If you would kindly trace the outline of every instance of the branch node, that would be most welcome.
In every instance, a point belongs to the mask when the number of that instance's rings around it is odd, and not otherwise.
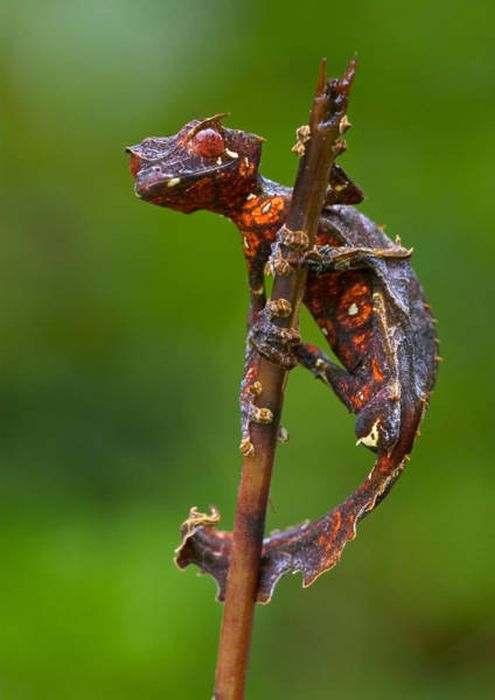
[[[256,397],[260,396],[263,390],[263,386],[262,386],[261,382],[257,381],[247,387],[247,390],[249,394]]]
[[[250,457],[254,456],[255,452],[254,446],[249,437],[246,437],[241,440],[239,447],[241,454],[245,457]]]
[[[287,318],[291,315],[292,311],[292,305],[286,298],[280,298],[275,300],[269,300],[266,306],[270,314],[274,317]]]
[[[339,126],[339,132],[341,135],[345,133],[348,129],[350,129],[352,125],[348,119],[348,118],[347,114],[343,114],[345,115],[340,119]]]
[[[310,126],[306,124],[297,128],[296,132],[296,136],[297,140],[295,145],[291,149],[298,157],[302,157],[305,152],[305,145],[310,138],[311,134]]]
[[[347,143],[344,138],[340,138],[336,140],[332,146],[332,151],[335,157],[337,157],[343,153],[347,150]]]
[[[269,408],[265,407],[253,407],[252,417],[254,422],[262,424],[268,424],[272,423],[273,419],[273,412]]]

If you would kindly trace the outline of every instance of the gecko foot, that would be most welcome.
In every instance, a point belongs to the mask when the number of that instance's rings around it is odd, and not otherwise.
[[[261,355],[271,362],[288,370],[294,368],[298,363],[296,349],[301,343],[301,338],[297,329],[280,327],[273,322],[273,317],[287,317],[291,314],[290,306],[285,300],[280,299],[273,302],[269,302],[253,326],[249,335],[249,343]]]

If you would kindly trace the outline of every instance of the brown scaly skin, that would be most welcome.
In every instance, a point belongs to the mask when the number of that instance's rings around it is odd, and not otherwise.
[[[304,250],[304,241],[285,241],[293,247],[292,264],[310,267],[304,301],[343,367],[336,366],[318,348],[302,344],[297,334],[278,330],[271,322],[273,315],[283,315],[283,309],[265,308],[264,274],[267,262],[272,269],[279,264],[275,240],[284,220],[292,190],[263,178],[258,171],[262,139],[250,133],[223,128],[219,115],[208,120],[190,122],[174,137],[145,139],[141,144],[128,148],[136,195],[149,202],[188,213],[204,208],[231,218],[240,230],[247,263],[250,289],[249,330],[245,370],[241,388],[242,434],[241,450],[247,454],[252,448],[249,438],[249,422],[271,420],[254,404],[261,389],[257,377],[258,352],[288,368],[300,362],[333,389],[349,410],[357,415],[356,430],[358,441],[376,453],[376,462],[368,478],[348,499],[317,521],[290,528],[265,539],[258,601],[267,603],[279,578],[289,572],[302,571],[305,587],[337,562],[346,543],[355,537],[357,523],[381,501],[400,474],[411,451],[435,380],[437,365],[437,345],[433,319],[409,260],[411,252],[390,240],[380,228],[349,205],[361,201],[362,193],[338,166],[333,166],[314,251]],[[182,531],[183,541],[176,560],[181,569],[192,562],[215,577],[219,585],[219,599],[223,599],[232,534],[216,530],[217,512],[208,517],[193,510]],[[298,149],[305,144],[300,134]]]

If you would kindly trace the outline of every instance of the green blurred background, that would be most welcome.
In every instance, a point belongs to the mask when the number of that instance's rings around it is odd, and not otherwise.
[[[436,392],[411,464],[389,499],[363,525],[338,567],[303,593],[299,576],[283,580],[271,605],[257,612],[247,696],[258,699],[391,698],[430,700],[493,697],[495,636],[493,505],[494,259],[493,225],[494,3],[445,1],[324,3],[159,1],[2,0],[0,14],[1,261],[0,698],[8,700],[209,698],[221,615],[213,581],[177,571],[171,562],[180,524],[191,505],[220,507],[224,527],[231,528],[240,466],[237,392],[241,372],[247,291],[238,233],[229,221],[202,212],[190,217],[146,205],[134,197],[123,147],[148,135],[170,135],[191,118],[232,111],[228,125],[266,135],[263,173],[290,185],[297,164],[290,151],[296,126],[305,121],[320,57],[327,54],[331,71],[339,73],[356,49],[361,60],[350,107],[350,148],[342,162],[368,195],[361,209],[415,249],[415,266],[438,318],[443,362]],[[268,527],[283,527],[321,514],[352,490],[368,472],[373,456],[354,447],[353,420],[333,396],[298,368],[291,376],[283,421],[292,438],[278,453]],[[307,336],[317,338],[308,320],[303,319]]]

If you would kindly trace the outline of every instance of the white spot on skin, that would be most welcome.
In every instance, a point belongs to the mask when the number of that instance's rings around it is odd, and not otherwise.
[[[216,161],[217,165],[222,165],[222,158],[220,157],[218,157]]]
[[[256,195],[252,193],[251,193],[246,197],[246,201],[250,201],[251,200],[256,199]]]
[[[328,332],[327,328],[323,327],[322,329],[322,333],[326,336],[328,336]]]
[[[324,381],[325,383],[329,384],[328,378],[326,372],[327,368],[328,370],[328,365],[320,358],[318,358],[315,365],[317,372],[318,377]]]
[[[267,213],[270,211],[271,207],[271,202],[269,201],[262,209],[262,213],[266,214]]]
[[[167,183],[167,187],[169,187],[170,188],[175,186],[180,183],[181,179],[177,177],[173,178],[171,178]]]
[[[247,237],[244,237],[243,240],[244,247],[247,249],[249,249],[249,243]]]
[[[357,315],[359,311],[358,307],[356,303],[352,303],[349,307],[348,310],[348,314],[349,316],[353,316]]]
[[[357,440],[356,445],[364,444],[367,447],[376,447],[380,436],[378,426],[380,422],[380,419],[377,419],[373,425],[369,434]]]
[[[244,160],[246,167],[249,167],[250,163],[248,157],[246,156],[245,155]]]
[[[239,154],[236,152],[232,151],[228,149],[225,149],[225,151],[226,155],[233,159],[235,159],[239,157]]]

